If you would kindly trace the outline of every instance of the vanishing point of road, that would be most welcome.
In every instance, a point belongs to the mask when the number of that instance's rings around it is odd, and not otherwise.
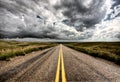
[[[61,44],[61,45],[53,47],[40,51],[30,53],[25,56],[17,57],[13,58],[11,61],[5,62],[7,61],[1,62],[0,63],[0,82],[120,82],[120,66],[108,61],[90,56],[86,54],[82,53],[67,47]]]

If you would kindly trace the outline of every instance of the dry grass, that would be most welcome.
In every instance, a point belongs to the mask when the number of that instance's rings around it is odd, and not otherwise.
[[[23,56],[28,53],[35,51],[40,50],[51,47],[57,45],[53,43],[44,43],[30,42],[22,42],[10,41],[6,41],[0,40],[0,60],[9,60],[11,57],[20,56],[20,55]]]

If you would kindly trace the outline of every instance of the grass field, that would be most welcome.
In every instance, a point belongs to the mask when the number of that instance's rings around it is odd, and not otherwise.
[[[32,42],[24,42],[10,41],[6,41],[0,40],[0,60],[8,60],[12,57],[18,56],[22,55],[21,56],[34,51],[40,50],[51,47],[57,45],[54,43],[46,43]]]
[[[65,45],[76,50],[80,51],[93,56],[96,57],[98,57],[106,59],[114,62],[118,64],[120,64],[120,42],[90,42],[84,43],[85,42],[81,43],[67,43],[63,45]]]
[[[87,54],[91,55],[95,57],[98,57],[106,59],[114,62],[118,64],[120,64],[120,42],[84,42],[80,43],[74,42],[76,43],[63,43],[64,45],[74,49],[78,51],[83,52]],[[10,41],[6,41],[0,40],[0,60],[8,60],[13,57],[17,56],[21,56],[34,51],[40,50],[54,46],[60,43],[45,43],[41,42],[43,43],[37,42],[24,42]]]

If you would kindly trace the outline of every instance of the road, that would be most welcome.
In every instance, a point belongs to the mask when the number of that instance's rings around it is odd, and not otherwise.
[[[95,58],[86,54],[76,51],[67,47],[63,45],[59,45],[51,48],[40,51],[35,52],[25,55],[27,56],[16,57],[14,58],[10,61],[0,61],[0,82],[120,82],[120,66],[116,65],[111,62],[97,58]]]

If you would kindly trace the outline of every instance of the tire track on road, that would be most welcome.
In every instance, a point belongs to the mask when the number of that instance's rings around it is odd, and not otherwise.
[[[31,66],[22,74],[18,77],[17,78],[16,80],[15,78],[15,82],[23,82],[27,79],[29,79],[27,78],[35,74],[36,73],[38,73],[36,71],[40,69],[42,65],[42,63],[43,65],[45,61],[46,62],[51,56],[52,58],[53,53],[56,49],[56,48],[52,50],[45,54],[40,58],[33,64],[31,65],[33,66]],[[47,71],[47,70],[46,69],[46,71]]]

